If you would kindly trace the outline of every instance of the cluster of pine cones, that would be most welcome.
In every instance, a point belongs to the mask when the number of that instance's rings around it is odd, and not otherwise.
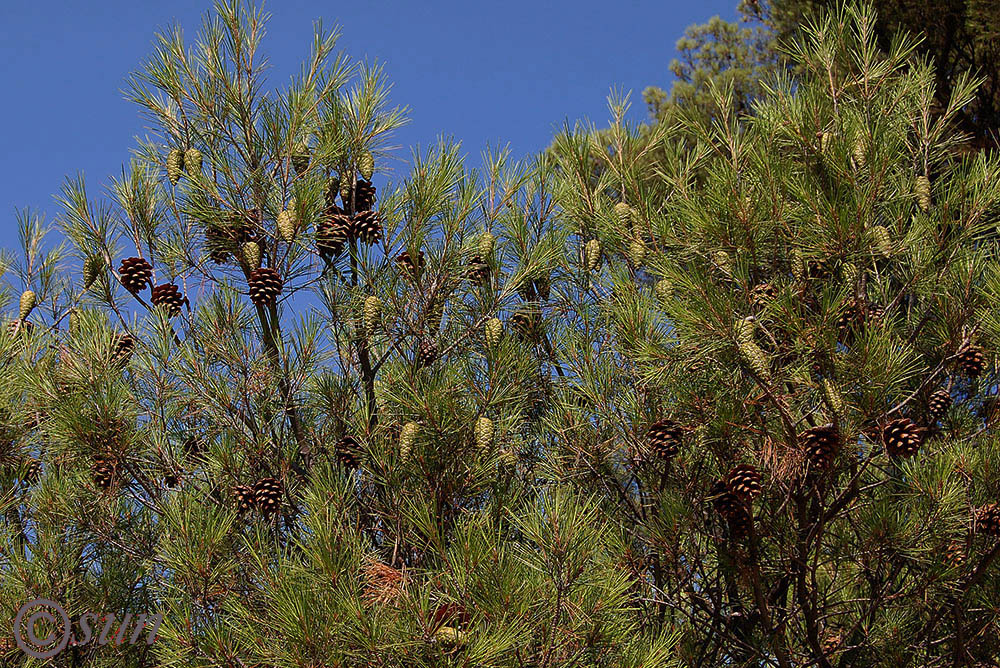
[[[369,245],[377,243],[382,238],[382,224],[379,212],[374,210],[377,190],[367,178],[359,178],[353,184],[346,182],[342,184],[338,179],[332,178],[328,185],[325,196],[325,209],[316,231],[316,246],[322,257],[329,259],[339,256],[348,242],[354,240]],[[335,201],[339,193],[341,203],[339,207]]]

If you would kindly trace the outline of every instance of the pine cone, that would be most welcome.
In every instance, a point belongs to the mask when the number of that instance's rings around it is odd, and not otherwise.
[[[260,244],[255,241],[242,243],[240,250],[241,258],[251,272],[261,267],[262,261],[262,250]]]
[[[324,211],[328,213],[339,209],[336,204],[336,199],[340,191],[340,181],[338,177],[334,176],[329,178],[324,195]]]
[[[712,502],[713,506],[718,513],[725,518],[729,518],[739,514],[743,509],[743,505],[738,497],[731,492],[725,481],[720,480],[714,483],[709,493],[709,498]]]
[[[348,435],[340,439],[334,446],[334,453],[336,458],[346,467],[353,470],[358,468],[360,463],[361,447],[354,437]]]
[[[425,260],[423,251],[417,251],[417,258],[415,262],[409,252],[404,252],[396,257],[396,261],[415,281],[418,277],[425,265]]]
[[[527,308],[520,308],[509,318],[509,326],[514,333],[520,340],[531,343],[537,342],[540,337],[540,314],[537,309]]]
[[[484,416],[480,416],[476,421],[474,430],[475,438],[478,449],[483,450],[488,449],[493,440],[494,432],[494,425],[492,420]]]
[[[203,162],[203,155],[197,148],[190,148],[184,153],[183,162],[183,168],[188,174],[194,177],[200,176]]]
[[[25,290],[20,297],[19,308],[19,320],[25,320],[37,304],[37,296],[32,290]]]
[[[348,211],[359,212],[368,211],[372,209],[374,205],[376,196],[376,188],[372,185],[370,181],[363,179],[358,179],[352,189],[349,184],[345,183],[341,185],[341,196],[344,208]]]
[[[976,513],[976,524],[977,530],[991,536],[1000,536],[1000,506],[996,503],[989,503],[979,508]]]
[[[419,432],[419,425],[415,422],[406,422],[401,429],[399,438],[400,454],[401,458],[406,459],[408,458],[416,441],[416,438]]]
[[[489,347],[495,347],[499,342],[503,333],[503,324],[499,319],[494,317],[487,320],[484,326],[486,342]]]
[[[483,260],[482,256],[476,255],[470,258],[465,274],[466,278],[478,284],[484,284],[488,282],[490,277],[491,271],[489,264]]]
[[[477,247],[479,256],[486,260],[492,257],[495,243],[495,238],[490,232],[484,231],[479,238]]]
[[[26,484],[30,485],[36,483],[42,472],[42,463],[37,459],[33,458],[29,458],[23,479]]]
[[[345,214],[343,210],[338,207],[332,207],[317,225],[316,236],[316,245],[321,256],[325,259],[337,257],[342,252],[351,232],[352,226],[351,218]]]
[[[358,158],[358,170],[359,172],[365,180],[370,181],[374,172],[374,156],[370,151],[366,151]]]
[[[821,471],[825,471],[831,466],[840,446],[839,433],[832,423],[805,430],[800,436],[800,443],[812,468]]]
[[[275,304],[277,297],[282,291],[282,283],[277,271],[269,267],[263,267],[252,272],[248,279],[248,284],[250,299],[256,306],[270,306]]]
[[[927,406],[927,411],[928,415],[932,420],[936,420],[945,415],[952,403],[952,398],[949,392],[944,389],[939,389],[930,395]]]
[[[94,256],[89,256],[84,259],[82,271],[83,285],[84,289],[88,289],[92,285],[99,275],[104,266],[104,262],[102,258]]]
[[[299,175],[303,174],[308,169],[310,162],[310,150],[308,146],[305,142],[297,142],[292,146],[291,161],[294,171]]]
[[[670,280],[664,278],[657,281],[654,286],[654,290],[657,296],[660,300],[665,301],[671,297],[674,293],[673,286]]]
[[[927,212],[930,208],[932,203],[931,190],[931,185],[927,176],[923,175],[918,175],[916,179],[914,187],[914,192],[917,198],[918,203],[922,211]]]
[[[298,226],[298,219],[294,207],[290,204],[289,208],[282,211],[278,214],[276,221],[276,226],[280,236],[287,243],[291,243],[294,239],[296,235]]]
[[[351,227],[350,231],[353,237],[362,243],[369,245],[376,243],[382,238],[382,228],[380,215],[377,211],[367,210],[363,210],[354,214],[351,219]]]
[[[622,234],[626,234],[630,232],[632,228],[632,211],[630,206],[624,202],[619,202],[614,205],[614,210],[619,223],[619,230]]]
[[[109,457],[100,455],[95,456],[92,471],[95,484],[104,491],[108,490],[115,484],[117,477],[117,467],[114,461]]]
[[[183,305],[189,302],[183,295],[176,284],[172,283],[166,283],[153,287],[151,297],[151,302],[156,306],[165,308],[170,316],[180,315]]]
[[[176,186],[182,175],[183,170],[184,154],[180,149],[171,149],[168,154],[166,164],[167,175],[171,185]]]
[[[366,336],[370,336],[374,334],[381,320],[381,302],[377,296],[372,295],[366,298],[363,308],[363,324]]]
[[[967,376],[972,379],[978,378],[985,364],[985,355],[983,349],[973,344],[967,344],[958,354],[957,359],[957,363],[961,371]]]
[[[758,309],[762,308],[775,299],[777,292],[776,288],[770,283],[765,282],[757,285],[750,291],[749,300],[751,305]]]
[[[654,423],[648,428],[646,436],[649,450],[658,457],[665,459],[669,459],[676,455],[683,435],[683,429],[675,422],[665,418]]]
[[[282,494],[282,487],[280,482],[269,476],[258,481],[254,486],[253,493],[255,504],[263,515],[268,516],[280,509]]]
[[[236,506],[237,511],[242,514],[252,509],[256,504],[254,489],[247,485],[236,485],[232,491]]]
[[[116,336],[113,342],[112,359],[117,365],[124,366],[130,359],[135,347],[135,338],[127,333],[121,333]]]
[[[888,454],[893,458],[904,457],[911,457],[917,454],[923,435],[923,430],[907,418],[898,418],[887,423],[882,431],[882,437]]]
[[[944,549],[944,559],[947,564],[956,569],[962,569],[965,563],[966,557],[966,547],[964,542],[960,541],[953,541]]]
[[[584,249],[584,261],[586,269],[590,271],[596,270],[599,266],[601,261],[602,249],[600,241],[596,239],[592,239],[586,242]]]
[[[436,361],[438,353],[438,346],[432,339],[425,339],[420,342],[417,354],[417,364],[419,368],[424,368],[428,367]]]
[[[123,260],[118,270],[120,275],[121,281],[125,288],[131,293],[136,294],[144,290],[151,281],[152,275],[152,267],[145,259],[137,257],[131,257]]]
[[[761,478],[759,473],[754,466],[747,464],[741,464],[736,466],[730,471],[726,477],[726,485],[729,490],[741,500],[748,501],[760,495],[762,491]]]

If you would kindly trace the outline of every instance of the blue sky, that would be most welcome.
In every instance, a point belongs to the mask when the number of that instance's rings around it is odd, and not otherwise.
[[[404,159],[413,145],[428,146],[444,133],[458,140],[474,165],[486,144],[509,143],[515,156],[525,156],[545,147],[563,120],[606,119],[606,97],[612,86],[632,91],[633,119],[646,117],[640,91],[649,84],[668,86],[675,43],[686,26],[717,14],[733,19],[737,0],[618,2],[579,1],[433,2],[307,2],[299,0],[270,1],[264,6],[272,15],[262,50],[270,58],[272,82],[283,86],[307,54],[315,18],[344,30],[339,46],[354,58],[382,61],[393,84],[393,102],[410,107],[410,124],[395,136]],[[0,246],[11,248],[15,240],[15,209],[30,207],[45,212],[50,221],[59,211],[52,198],[68,175],[84,172],[91,192],[96,194],[127,160],[134,136],[146,133],[136,108],[122,98],[124,79],[150,53],[154,31],[179,23],[192,41],[211,0],[178,0],[152,3],[132,0],[50,1],[5,0],[0,33],[0,86],[6,101],[0,108],[3,159],[0,168]]]

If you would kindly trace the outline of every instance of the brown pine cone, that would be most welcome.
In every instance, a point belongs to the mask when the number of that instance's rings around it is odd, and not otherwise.
[[[346,467],[350,469],[356,469],[360,466],[361,447],[355,438],[347,434],[337,442],[334,447],[334,453],[336,458]]]
[[[260,480],[256,483],[253,489],[253,494],[256,505],[260,512],[266,516],[270,515],[280,509],[282,494],[282,487],[280,482],[273,478],[268,477]]]
[[[648,428],[646,436],[648,448],[654,454],[663,459],[669,459],[676,455],[683,435],[683,429],[675,422],[665,418],[654,423]]]
[[[123,260],[118,270],[121,282],[128,291],[134,294],[142,291],[150,284],[152,276],[152,267],[145,259],[138,257],[131,257]]]
[[[760,495],[762,491],[761,476],[754,466],[749,464],[741,464],[734,467],[728,474],[726,478],[726,485],[729,490],[741,500],[748,501]]]
[[[891,421],[883,427],[882,436],[887,452],[892,458],[911,457],[917,454],[923,437],[924,430],[906,418],[899,418]]]
[[[840,441],[838,432],[832,423],[805,430],[799,437],[800,443],[812,468],[821,471],[827,470],[832,464],[835,457],[839,450]]]
[[[352,220],[342,209],[334,206],[326,213],[317,226],[315,238],[317,249],[324,259],[335,258],[341,254],[350,236],[352,229]]]
[[[251,272],[248,279],[249,297],[256,306],[270,306],[275,304],[278,296],[282,291],[282,283],[277,271],[269,267],[262,267]]]
[[[356,212],[351,218],[351,235],[360,242],[370,245],[378,242],[382,236],[382,228],[380,215],[377,211],[367,210]]]
[[[153,287],[150,301],[156,306],[163,306],[171,317],[181,314],[182,306],[189,302],[180,291],[178,286],[173,283],[166,283]]]

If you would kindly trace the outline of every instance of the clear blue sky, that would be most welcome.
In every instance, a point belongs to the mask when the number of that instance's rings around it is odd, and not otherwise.
[[[391,1],[307,2],[300,0],[271,1],[264,5],[272,16],[262,50],[270,57],[272,81],[283,86],[308,53],[314,19],[342,26],[341,48],[355,58],[383,61],[394,85],[393,101],[411,108],[410,124],[396,136],[399,146],[429,145],[444,133],[460,141],[473,164],[486,144],[510,143],[515,156],[524,156],[546,147],[554,131],[565,119],[606,119],[606,96],[613,85],[633,92],[633,119],[646,117],[640,91],[649,84],[668,86],[675,43],[686,26],[717,14],[733,19],[737,0],[615,2],[577,1],[436,2]],[[83,171],[94,195],[126,161],[135,136],[145,132],[137,111],[121,94],[125,77],[150,53],[154,31],[179,23],[192,41],[211,0],[138,1],[134,0],[4,0],[0,36],[0,87],[5,97],[0,109],[0,131],[3,135],[0,168],[0,247],[14,245],[14,208],[31,207],[44,211],[50,221],[59,211],[52,198],[67,176]]]

